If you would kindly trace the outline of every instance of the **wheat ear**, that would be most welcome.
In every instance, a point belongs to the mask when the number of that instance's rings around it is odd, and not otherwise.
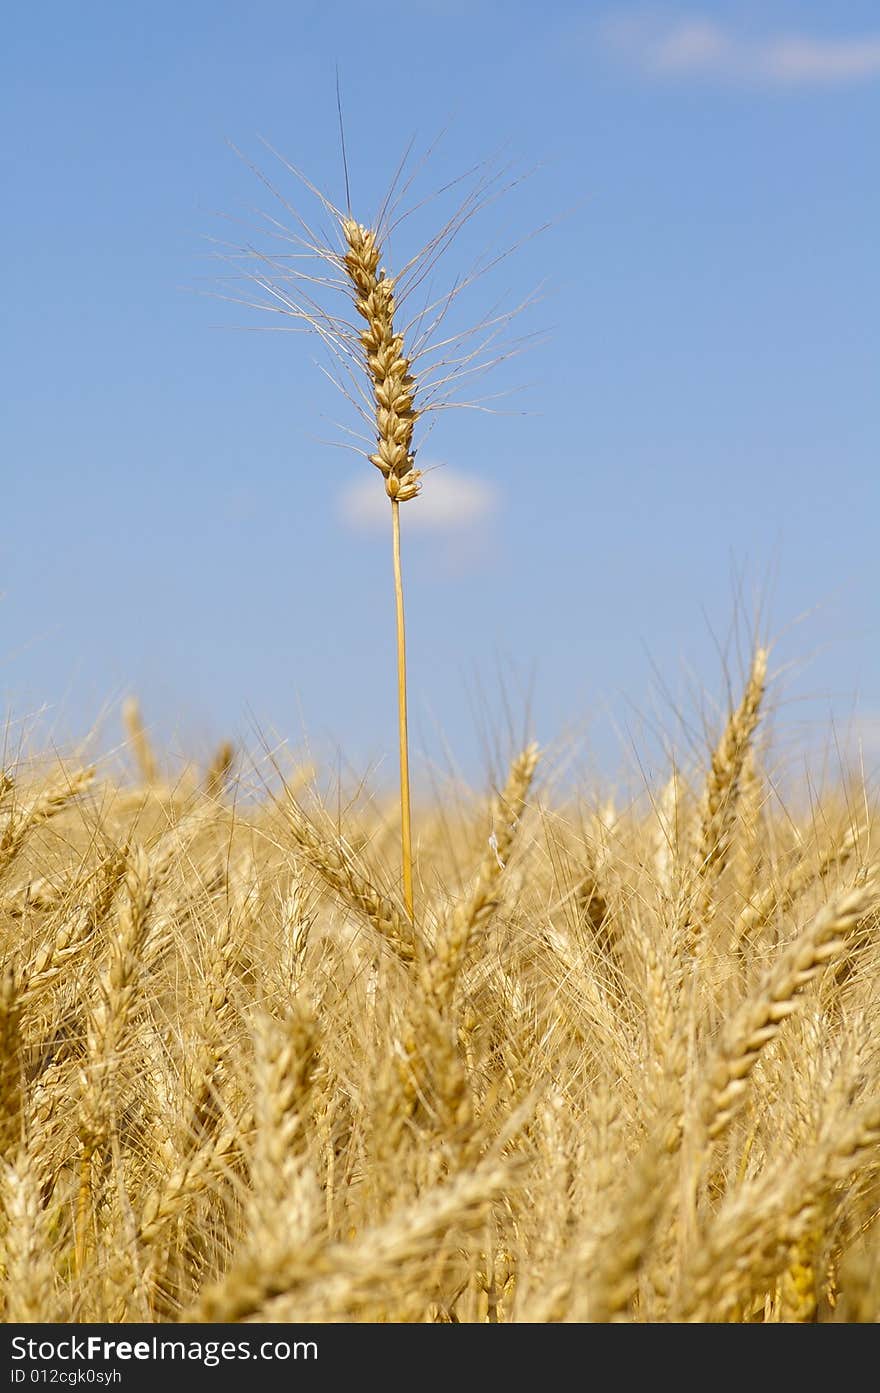
[[[817,1254],[820,1250],[823,1230],[820,1224],[815,1231],[806,1234],[791,1245],[788,1264],[780,1279],[778,1289],[778,1302],[779,1320],[784,1323],[811,1323],[816,1319],[818,1306],[817,1287]]]
[[[96,1154],[106,1143],[113,1128],[119,1060],[130,1029],[142,967],[143,948],[148,928],[150,911],[156,887],[156,874],[144,849],[136,846],[130,853],[125,881],[127,903],[120,910],[117,937],[111,947],[109,962],[101,980],[98,1001],[88,1020],[86,1034],[87,1058],[81,1072],[79,1188],[77,1199],[75,1255],[76,1271],[82,1271],[88,1243],[88,1227],[93,1215],[93,1165]]]
[[[23,972],[20,987],[22,1006],[29,1006],[49,988],[53,988],[92,941],[93,935],[109,913],[127,865],[128,849],[122,848],[109,853],[87,883],[90,889],[89,899],[72,910],[63,905],[59,925],[51,942],[40,946]]]
[[[684,1300],[677,1318],[700,1322],[730,1319],[733,1309],[751,1292],[772,1281],[789,1265],[794,1247],[816,1233],[829,1202],[846,1194],[846,1182],[861,1169],[874,1176],[880,1163],[880,1098],[874,1097],[858,1107],[853,1118],[795,1162],[740,1188],[729,1204],[717,1212],[703,1233],[690,1268],[683,1275]]]
[[[667,1188],[664,1171],[668,1154],[662,1130],[647,1142],[641,1154],[634,1160],[623,1191],[615,1223],[599,1250],[594,1271],[578,1293],[571,1313],[574,1319],[586,1319],[598,1323],[627,1321],[638,1286],[638,1278],[666,1200]]]
[[[739,706],[730,716],[722,736],[713,754],[702,806],[698,867],[703,876],[713,865],[720,870],[726,860],[729,849],[729,835],[744,769],[752,738],[758,723],[761,704],[765,688],[768,656],[767,649],[756,648],[748,683]]]
[[[762,1050],[776,1037],[784,1022],[797,1008],[799,995],[842,948],[857,926],[877,905],[880,894],[877,881],[872,882],[835,896],[788,947],[752,996],[744,1002],[724,1030],[719,1050],[709,1069],[709,1083],[702,1107],[703,1120],[709,1140],[717,1138],[728,1124],[744,1097],[750,1075]]]
[[[739,915],[734,929],[744,951],[752,937],[776,915],[782,914],[803,894],[826,879],[832,869],[847,864],[867,830],[865,826],[859,825],[849,829],[840,841],[834,841],[814,864],[806,855],[790,869],[780,883],[773,880],[760,892],[746,902]]]
[[[11,1161],[0,1164],[0,1200],[4,1221],[3,1245],[5,1274],[4,1289],[5,1304],[4,1319],[7,1323],[37,1323],[52,1319],[55,1314],[55,1288],[58,1280],[52,1258],[52,1241],[41,1199],[40,1175],[33,1158],[26,1146],[21,1146]]]
[[[204,1192],[227,1170],[231,1156],[240,1147],[242,1134],[250,1128],[251,1118],[247,1115],[225,1128],[189,1154],[165,1179],[158,1187],[149,1193],[143,1203],[139,1220],[138,1237],[145,1247],[157,1246],[167,1226],[180,1218],[191,1201]]]
[[[317,1025],[310,1007],[296,1000],[279,1021],[263,1014],[257,1019],[255,1033],[255,1136],[250,1168],[251,1188],[249,1196],[251,1243],[254,1250],[264,1253],[305,1242],[312,1234],[320,1196],[313,1172],[307,1163],[305,1127],[316,1060]]]
[[[322,835],[296,804],[289,802],[289,824],[292,835],[304,857],[336,895],[365,919],[390,945],[401,960],[408,962],[415,958],[415,931],[410,917],[400,911],[394,903],[378,891],[354,864],[351,853],[341,838],[330,839]]]
[[[43,790],[17,811],[13,809],[0,833],[0,875],[4,872],[18,854],[30,832],[55,816],[79,796],[94,781],[95,769],[89,766],[66,776],[63,782]]]
[[[690,951],[694,952],[703,935],[705,922],[712,917],[714,887],[727,862],[745,764],[758,723],[766,684],[768,652],[759,646],[755,652],[748,682],[739,706],[731,713],[719,742],[714,751],[700,807],[700,828],[695,859],[691,870],[687,924]]]
[[[451,1001],[458,975],[474,932],[489,920],[499,901],[501,880],[515,840],[539,758],[538,745],[532,742],[512,763],[504,790],[494,802],[492,810],[492,830],[487,851],[482,860],[470,893],[447,917],[439,927],[432,961],[425,966],[426,987],[443,1008]]]
[[[124,702],[122,708],[122,718],[134,756],[144,784],[149,787],[155,786],[159,779],[158,764],[144,724],[140,706],[135,697],[129,697]]]

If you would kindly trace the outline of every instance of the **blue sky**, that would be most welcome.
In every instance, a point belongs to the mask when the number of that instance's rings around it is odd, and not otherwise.
[[[874,3],[615,4],[386,2],[376,24],[352,3],[158,3],[148,6],[43,3],[7,13],[2,59],[5,309],[0,668],[6,710],[67,740],[102,720],[104,745],[119,738],[118,701],[134,690],[159,741],[174,754],[205,751],[216,737],[310,740],[319,754],[392,779],[395,747],[388,545],[361,509],[363,487],[382,483],[367,461],[322,443],[356,421],[317,368],[318,344],[298,335],[236,332],[265,320],[195,292],[217,284],[210,237],[252,238],[247,222],[272,199],[225,142],[235,141],[304,209],[310,199],[258,143],[262,134],[334,198],[343,199],[333,69],[341,67],[354,212],[370,217],[411,135],[423,146],[446,131],[418,186],[424,192],[498,151],[532,176],[467,229],[443,267],[451,281],[483,248],[504,246],[553,221],[460,302],[474,319],[545,286],[521,331],[546,331],[545,341],[486,381],[486,391],[521,386],[497,414],[444,412],[419,456],[438,469],[403,515],[416,767],[450,759],[478,778],[484,755],[483,727],[531,706],[534,731],[546,743],[574,731],[587,760],[613,771],[658,727],[670,733],[700,687],[723,697],[722,653],[737,667],[731,624],[744,636],[759,599],[775,649],[783,746],[827,740],[828,718],[863,735],[869,764],[880,754],[880,566],[877,543],[878,193],[875,132],[880,128],[880,13]],[[409,523],[436,483],[435,518]]]

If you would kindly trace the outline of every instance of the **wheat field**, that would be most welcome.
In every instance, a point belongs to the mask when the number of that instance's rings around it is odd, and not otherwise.
[[[505,782],[482,797],[457,789],[415,807],[415,916],[407,915],[400,889],[398,814],[379,796],[321,798],[305,767],[249,773],[223,745],[209,768],[168,782],[135,706],[126,708],[130,777],[57,757],[10,760],[0,803],[2,1298],[5,1321],[874,1322],[880,1313],[880,1083],[876,994],[880,894],[869,795],[852,780],[800,805],[779,793],[763,725],[768,654],[758,647],[740,692],[700,759],[673,761],[661,785],[616,808],[600,788],[554,788],[550,757],[532,744],[513,756]]]

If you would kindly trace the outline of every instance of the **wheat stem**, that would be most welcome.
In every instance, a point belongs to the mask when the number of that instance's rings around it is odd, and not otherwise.
[[[400,788],[403,894],[405,908],[410,921],[414,918],[411,812],[409,772],[405,629],[403,590],[400,547],[399,500],[391,499],[396,623],[398,683]]]

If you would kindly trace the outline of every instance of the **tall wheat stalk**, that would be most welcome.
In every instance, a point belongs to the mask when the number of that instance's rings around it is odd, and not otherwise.
[[[421,472],[416,468],[412,442],[414,424],[419,414],[414,405],[416,386],[402,336],[395,328],[395,281],[380,267],[381,247],[376,233],[349,218],[341,223],[348,250],[342,260],[351,285],[356,311],[367,323],[358,339],[372,388],[375,411],[376,450],[368,458],[382,473],[391,503],[396,630],[403,898],[410,920],[414,914],[407,708],[405,621],[400,546],[400,503],[415,497],[419,493]]]
[[[346,168],[347,213],[340,210],[297,169],[273,150],[272,154],[314,195],[334,225],[341,247],[308,224],[258,168],[253,170],[295,220],[296,231],[266,214],[271,237],[298,249],[293,252],[239,247],[231,258],[240,277],[243,262],[256,261],[258,268],[243,275],[265,295],[263,300],[223,294],[248,306],[299,320],[319,337],[341,366],[337,384],[356,408],[371,435],[367,457],[381,472],[391,505],[397,665],[402,884],[404,906],[410,922],[414,917],[413,860],[407,707],[406,642],[400,538],[400,505],[419,495],[422,474],[415,464],[414,427],[419,417],[454,404],[460,380],[471,381],[520,348],[501,335],[525,305],[502,310],[460,331],[450,331],[446,318],[458,294],[515,248],[504,250],[435,298],[428,298],[402,328],[397,317],[402,304],[423,285],[462,227],[490,202],[519,181],[499,186],[500,171],[482,165],[463,177],[467,190],[455,212],[417,253],[391,274],[382,266],[392,231],[426,199],[402,213],[399,207],[416,174],[407,170],[408,154],[401,163],[379,213],[368,225],[352,218]],[[360,330],[321,302],[328,289],[344,294],[365,324]],[[316,273],[306,272],[295,263],[310,258],[319,264]],[[366,373],[369,391],[363,390],[362,373]]]

